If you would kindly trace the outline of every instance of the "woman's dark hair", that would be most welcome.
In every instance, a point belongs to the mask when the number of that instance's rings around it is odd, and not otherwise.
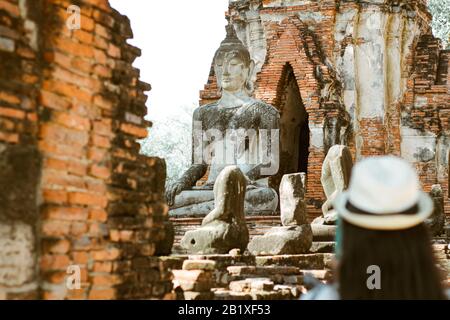
[[[436,265],[429,234],[425,225],[421,224],[407,230],[386,231],[370,230],[357,227],[343,220],[342,225],[342,254],[338,268],[339,288],[341,299],[445,299],[443,287],[439,270]],[[367,283],[374,271],[368,272],[368,268],[373,265],[380,267],[381,289],[369,289]]]

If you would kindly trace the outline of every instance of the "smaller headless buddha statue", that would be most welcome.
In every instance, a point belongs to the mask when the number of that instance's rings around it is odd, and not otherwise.
[[[222,170],[215,182],[214,189],[215,208],[203,219],[201,227],[195,230],[187,231],[184,236],[180,241],[181,247],[189,253],[214,254],[225,254],[234,249],[240,249],[242,253],[246,248],[249,241],[249,232],[246,223],[244,212],[244,202],[246,191],[246,179],[240,169],[236,166],[228,166]]]
[[[226,38],[221,44],[214,57],[214,68],[218,84],[221,89],[222,95],[219,101],[199,107],[194,111],[193,120],[193,141],[192,145],[193,155],[192,165],[177,182],[167,188],[166,193],[167,202],[171,208],[170,214],[174,216],[193,215],[205,215],[214,209],[214,199],[213,186],[220,172],[227,166],[236,165],[243,173],[247,182],[247,190],[245,200],[246,212],[274,212],[278,205],[278,197],[276,192],[268,186],[268,177],[278,172],[279,152],[278,148],[279,138],[275,135],[276,139],[271,139],[273,131],[279,133],[279,112],[273,107],[250,96],[251,84],[250,77],[254,65],[248,50],[238,38],[232,25],[228,24]],[[270,162],[261,161],[261,139],[264,134],[270,135],[267,146],[263,151],[271,154]],[[245,137],[244,143],[232,145],[236,142],[236,132],[256,132],[256,139]],[[202,186],[195,185],[206,173],[209,166],[209,170],[207,182]],[[230,149],[223,151],[223,146],[236,145],[232,157],[228,157]],[[204,153],[213,148],[209,164],[205,159]],[[217,133],[212,139],[206,138],[210,144],[205,144],[205,138],[209,132]],[[265,174],[263,168],[276,167],[272,174]],[[198,155],[199,150],[202,155],[199,162]]]
[[[333,225],[336,224],[337,218],[337,212],[333,208],[332,204],[338,195],[347,189],[350,181],[353,164],[352,156],[348,147],[344,145],[334,145],[329,150],[324,160],[322,168],[321,181],[327,199],[322,206],[323,217],[325,224]]]

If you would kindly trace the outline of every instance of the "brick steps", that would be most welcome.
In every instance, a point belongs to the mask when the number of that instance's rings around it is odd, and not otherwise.
[[[291,290],[286,290],[270,291],[255,291],[247,293],[245,292],[234,292],[227,290],[221,289],[214,292],[214,300],[290,300],[298,298],[299,294],[297,297],[293,295]],[[297,290],[295,287],[293,290]]]
[[[218,300],[287,300],[298,299],[302,293],[308,292],[303,283],[305,275],[309,274],[320,281],[327,283],[333,280],[333,263],[334,253],[311,253],[309,254],[266,256],[236,255],[227,254],[217,255],[182,255],[163,258],[166,267],[178,268],[183,270],[173,270],[174,276],[173,282],[178,299],[193,300],[213,299]],[[447,244],[438,242],[433,244],[437,261],[448,278],[445,285],[450,285],[450,252]],[[334,248],[334,241],[314,244],[318,248]]]
[[[327,283],[333,280],[333,264],[334,252],[336,244],[332,241],[314,242],[308,254],[268,256],[258,256],[235,254],[198,255],[176,255],[164,258],[166,266],[176,269],[173,283],[176,289],[178,299],[195,300],[213,299],[218,300],[289,300],[298,299],[300,295],[307,292],[304,283],[305,274],[309,274],[320,281]],[[432,242],[438,264],[447,275],[446,285],[450,285],[450,253],[445,239],[437,238]],[[194,275],[190,280],[179,277],[180,273],[189,272]],[[203,270],[190,270],[198,268]],[[177,269],[190,269],[188,270],[176,270]]]
[[[332,260],[335,254],[327,253],[320,253],[316,254],[306,254],[292,255],[270,256],[260,256],[256,257],[256,266],[266,266],[270,265],[283,266],[295,266],[301,269],[312,270],[316,270],[331,269],[332,265]]]
[[[182,255],[162,258],[165,268],[180,268],[172,270],[173,276],[174,291],[178,299],[193,300],[213,299],[222,300],[277,300],[296,299],[306,290],[303,286],[303,278],[306,273],[310,273],[316,278],[322,281],[327,281],[332,278],[328,260],[332,259],[333,254],[318,253],[312,254],[278,256],[256,257],[248,255]]]

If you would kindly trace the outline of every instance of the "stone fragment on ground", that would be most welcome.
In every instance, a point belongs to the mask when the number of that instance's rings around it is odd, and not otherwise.
[[[313,242],[313,243],[310,249],[310,253],[333,253],[335,250],[335,242],[331,241],[325,241],[323,242]]]
[[[240,281],[234,281],[230,283],[229,290],[225,289],[221,289],[213,290],[215,299],[220,300],[286,300],[298,298],[300,295],[300,287],[292,285],[275,285],[270,279],[262,278],[258,278],[256,279],[248,279]]]
[[[313,238],[311,226],[308,223],[301,226],[275,227],[262,236],[255,236],[249,244],[248,248],[251,253],[255,255],[279,255],[300,253],[304,253],[308,252],[312,244]]]
[[[214,297],[214,293],[213,293],[210,291],[203,292],[185,291],[184,293],[183,291],[184,300],[212,300]]]
[[[216,262],[212,260],[185,260],[183,263],[182,269],[185,270],[205,270],[212,271],[214,270],[216,266]]]
[[[196,281],[208,281],[212,279],[212,272],[208,272],[203,270],[174,270],[172,271],[175,280]]]
[[[237,292],[243,292],[266,291],[272,291],[274,287],[274,282],[269,279],[271,278],[246,278],[248,279],[238,281],[234,281],[230,282],[229,287],[230,291]]]
[[[316,223],[311,224],[311,225],[313,236],[313,241],[319,242],[320,241],[333,241],[335,240],[337,227],[333,225],[324,225]]]

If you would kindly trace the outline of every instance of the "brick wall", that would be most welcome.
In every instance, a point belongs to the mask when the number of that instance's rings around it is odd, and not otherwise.
[[[19,10],[17,1],[9,1],[1,0],[0,5],[0,204],[0,298],[36,298],[38,294],[38,275],[35,268],[38,249],[36,226],[39,219],[38,202],[38,190],[41,161],[41,157],[38,147],[37,99],[39,92],[37,85],[40,79],[39,72],[39,63],[37,59],[35,38],[23,24],[22,15],[27,14]],[[32,9],[28,17],[30,27],[38,17],[32,14]]]
[[[434,143],[430,148],[435,155],[431,159],[425,155],[417,156],[413,159],[419,173],[424,189],[430,191],[432,184],[441,184],[443,189],[445,212],[450,215],[449,173],[450,127],[449,121],[450,115],[450,76],[448,60],[450,56],[450,50],[441,50],[440,40],[429,34],[425,34],[419,38],[412,68],[412,74],[405,97],[405,102],[403,109],[402,125],[416,130],[418,136],[431,136]]]
[[[17,185],[6,193],[14,207],[23,206],[20,210],[12,210],[9,206],[1,208],[0,237],[12,232],[10,226],[21,223],[33,230],[28,236],[29,240],[18,244],[39,265],[23,284],[29,287],[30,297],[49,299],[64,299],[161,298],[171,290],[170,276],[155,256],[156,243],[164,237],[163,225],[168,209],[163,199],[165,176],[165,163],[162,159],[145,157],[139,154],[140,146],[135,140],[146,137],[150,123],[144,120],[146,96],[144,92],[150,90],[150,86],[139,80],[139,71],[131,65],[141,51],[125,42],[133,36],[128,19],[111,8],[106,0],[76,1],[81,10],[81,30],[71,30],[66,27],[67,9],[73,2],[61,0],[23,1],[0,0],[0,65],[0,149],[8,156],[5,166],[15,173],[0,173],[0,182],[3,187],[15,180]],[[66,285],[67,267],[73,265],[80,266],[82,283],[80,290],[69,290]],[[8,298],[14,297],[4,285],[0,279],[0,291]],[[17,280],[10,291],[26,291]],[[15,161],[20,154],[25,163]],[[4,268],[0,257],[0,271]]]

